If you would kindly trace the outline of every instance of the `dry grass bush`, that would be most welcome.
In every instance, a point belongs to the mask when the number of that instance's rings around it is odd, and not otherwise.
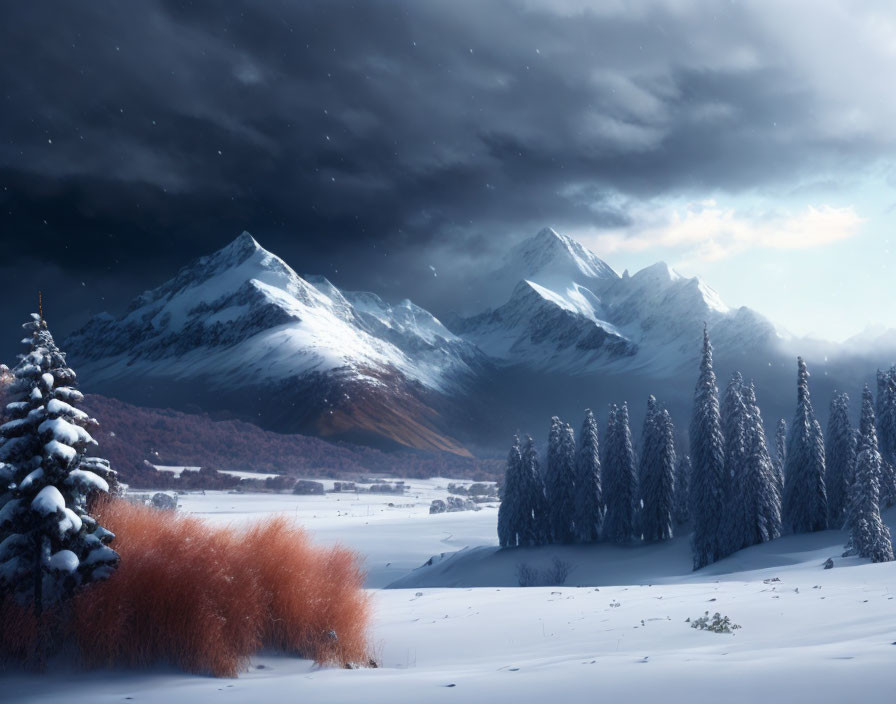
[[[250,655],[266,648],[316,660],[320,664],[348,665],[368,662],[366,635],[370,602],[362,589],[363,575],[354,554],[342,548],[322,549],[311,546],[303,530],[285,518],[271,518],[243,531],[211,526],[196,518],[163,512],[115,499],[98,504],[95,513],[102,524],[117,535],[113,545],[122,557],[119,568],[109,580],[84,589],[76,598],[67,630],[86,666],[145,666],[155,663],[171,663],[189,672],[234,676],[245,667]],[[21,612],[13,629],[18,636],[0,636],[0,649],[9,656],[26,652],[34,636],[29,636],[28,613]],[[13,607],[0,615],[4,619],[15,611]]]

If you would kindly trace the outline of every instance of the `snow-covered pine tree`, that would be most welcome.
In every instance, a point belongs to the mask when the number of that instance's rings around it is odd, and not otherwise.
[[[552,419],[547,456],[547,469],[545,477],[545,486],[550,522],[550,529],[553,542],[564,544],[572,542],[575,536],[573,524],[575,497],[575,443],[572,428],[562,422],[555,415]]]
[[[878,395],[878,401],[881,405],[881,413],[878,417],[878,431],[880,451],[882,458],[880,493],[880,503],[882,507],[889,507],[896,503],[896,366],[883,374],[883,393]]]
[[[603,515],[603,500],[597,423],[591,410],[587,408],[579,437],[576,458],[576,496],[574,521],[577,541],[581,543],[596,542],[599,538]]]
[[[722,435],[716,379],[713,369],[712,348],[708,333],[704,327],[703,352],[698,382],[695,391],[693,411],[690,425],[692,518],[694,523],[693,552],[695,571],[724,557],[721,530],[725,509],[724,440]]]
[[[743,546],[749,546],[772,540],[780,536],[781,530],[781,497],[778,490],[775,472],[767,445],[761,414],[756,398],[754,387],[752,383],[743,389],[743,398],[747,413],[745,427],[745,441],[747,448],[740,485],[744,535],[741,541]]]
[[[551,504],[553,533],[555,543],[567,544],[575,542],[576,534],[574,521],[575,515],[576,496],[578,489],[575,484],[576,470],[576,444],[574,431],[571,425],[564,424],[561,434],[558,482],[554,486],[555,493]]]
[[[798,357],[798,405],[788,440],[785,465],[785,482],[783,502],[783,517],[785,527],[795,533],[812,532],[826,529],[827,524],[827,500],[825,482],[825,457],[823,435],[811,404],[809,388],[809,373],[803,358]]]
[[[523,521],[524,533],[520,534],[519,544],[528,546],[543,545],[550,542],[550,518],[545,493],[545,489],[536,446],[531,436],[527,436],[522,453],[524,488],[522,493]]]
[[[743,479],[747,450],[745,431],[747,420],[747,410],[744,400],[745,387],[741,373],[735,371],[726,389],[721,406],[721,415],[722,431],[725,443],[724,470],[724,491],[726,508],[722,525],[722,550],[725,555],[735,552],[743,547],[747,530],[744,524],[746,514],[743,502]]]
[[[610,404],[609,409],[605,440],[602,447],[602,468],[603,472],[602,481],[605,497],[604,501],[606,505],[606,494],[608,485],[611,481],[609,477],[611,471],[608,460],[608,451],[615,439],[617,408],[616,404]]]
[[[735,372],[727,385],[721,404],[721,416],[722,432],[725,443],[725,461],[726,475],[735,477],[738,469],[741,465],[746,454],[745,439],[746,407],[743,399],[744,387],[743,377],[740,372]]]
[[[863,394],[860,428],[861,438],[859,444],[854,479],[850,492],[850,504],[848,514],[850,537],[849,547],[861,557],[869,558],[874,562],[892,561],[894,557],[890,533],[888,527],[884,525],[880,515],[879,496],[879,483],[881,467],[881,459],[877,444],[873,399],[870,391],[866,385]]]
[[[605,539],[620,544],[630,542],[634,535],[635,502],[637,494],[637,478],[634,453],[632,442],[627,403],[617,408],[613,425],[612,446],[607,448],[607,461],[610,467],[609,477],[610,483],[605,489],[607,508],[604,521],[603,532]]]
[[[76,375],[68,366],[41,317],[34,313],[31,320],[23,326],[29,335],[23,342],[29,348],[13,371],[12,400],[7,406],[8,421],[0,427],[0,461],[4,462],[3,476],[5,492],[0,517],[0,591],[11,595],[21,603],[33,605],[35,615],[39,620],[45,607],[54,605],[70,597],[79,586],[107,578],[117,566],[118,554],[106,545],[115,537],[88,514],[87,499],[90,492],[108,492],[108,482],[92,470],[98,463],[85,464],[83,460],[86,448],[96,443],[85,428],[97,424],[74,405],[84,397],[74,386]]]
[[[513,443],[508,455],[498,517],[498,532],[499,544],[502,548],[519,546],[520,534],[525,532],[525,513],[522,503],[523,493],[525,486],[523,474],[523,467],[522,454],[519,435],[513,437]]]
[[[846,393],[835,393],[832,399],[826,439],[826,487],[828,499],[828,523],[831,528],[841,528],[845,523],[849,492],[856,459],[856,451],[855,436],[849,418],[849,399]]]
[[[779,419],[776,431],[776,451],[774,464],[779,493],[783,498],[784,484],[784,471],[786,455],[787,426],[785,418]]]
[[[680,526],[689,523],[691,516],[691,512],[690,508],[691,502],[690,491],[691,467],[690,456],[682,452],[678,454],[675,479],[675,522]]]
[[[649,395],[641,433],[640,448],[638,455],[638,485],[639,491],[636,499],[635,522],[635,534],[643,538],[643,531],[641,521],[645,503],[644,491],[647,475],[652,471],[652,467],[658,460],[658,434],[656,430],[656,422],[659,409],[656,399],[653,395]]]
[[[670,539],[673,534],[675,503],[675,485],[676,457],[674,439],[674,428],[668,409],[654,412],[645,448],[649,448],[652,457],[646,464],[642,463],[641,486],[642,506],[640,523],[643,539],[652,542]]]

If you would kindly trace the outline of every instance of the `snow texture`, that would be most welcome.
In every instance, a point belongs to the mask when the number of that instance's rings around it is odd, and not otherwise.
[[[387,507],[387,496],[369,511],[353,496],[230,495],[222,492],[184,495],[185,509],[220,524],[237,523],[281,512],[299,517],[317,542],[344,544],[361,552],[380,579],[388,562],[393,575],[410,574],[400,588],[371,591],[374,620],[371,632],[381,666],[375,669],[318,668],[308,661],[268,654],[252,658],[248,671],[235,680],[218,680],[165,670],[71,673],[56,667],[45,674],[4,673],[4,694],[10,701],[83,703],[126,699],[157,704],[187,699],[197,704],[285,701],[300,691],[304,700],[318,702],[366,701],[375,704],[464,701],[526,704],[591,701],[599,690],[602,698],[638,703],[656,701],[659,682],[663,700],[676,704],[717,704],[720,695],[733,704],[786,701],[790,704],[838,704],[855,699],[858,682],[863,703],[888,704],[892,699],[892,633],[896,631],[891,564],[867,564],[866,559],[837,557],[844,534],[836,531],[790,536],[742,551],[694,574],[685,535],[664,543],[634,547],[575,545],[498,551],[495,541],[496,510],[428,516],[428,506],[448,480],[411,481],[414,508]],[[568,586],[516,587],[517,564],[548,565],[554,555],[575,565]],[[742,627],[733,635],[700,631],[687,624],[708,611],[724,614]],[[427,562],[432,555],[432,565],[410,573],[410,565]],[[823,570],[821,564],[834,554],[834,569]]]

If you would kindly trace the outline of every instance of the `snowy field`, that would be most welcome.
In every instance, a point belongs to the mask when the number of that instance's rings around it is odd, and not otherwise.
[[[234,681],[191,676],[164,669],[146,672],[55,673],[49,676],[3,675],[3,700],[13,702],[241,702],[481,702],[689,702],[894,702],[893,672],[896,661],[896,563],[872,565],[838,557],[845,536],[835,531],[789,538],[745,550],[697,574],[691,573],[686,539],[646,548],[549,548],[499,553],[494,547],[496,509],[429,516],[429,500],[444,497],[447,480],[412,481],[409,495],[328,495],[323,497],[210,493],[182,496],[182,508],[215,521],[235,524],[274,513],[295,515],[321,543],[341,542],[365,555],[374,606],[372,639],[381,668],[360,670],[319,669],[306,662],[272,655],[253,658],[250,670]],[[567,583],[587,586],[516,588],[518,564],[546,567],[555,555],[573,567]],[[687,621],[705,613],[721,612],[741,627],[730,635],[692,629]],[[414,570],[431,556],[466,549],[421,569]],[[821,568],[827,557],[834,557],[835,569]],[[392,582],[407,588],[377,589]],[[896,511],[885,516],[893,527]]]
[[[469,546],[496,545],[497,502],[480,504],[481,510],[429,515],[431,500],[447,498],[447,483],[453,482],[468,486],[470,481],[435,478],[427,480],[403,480],[410,489],[403,495],[359,492],[329,493],[322,496],[297,496],[290,494],[232,494],[225,492],[190,493],[179,496],[181,510],[191,512],[213,522],[236,525],[273,514],[283,514],[295,517],[312,535],[318,544],[341,544],[354,550],[362,556],[367,574],[366,586],[373,588],[384,587],[422,564],[435,554],[450,553]],[[327,490],[332,488],[333,480],[321,480]]]

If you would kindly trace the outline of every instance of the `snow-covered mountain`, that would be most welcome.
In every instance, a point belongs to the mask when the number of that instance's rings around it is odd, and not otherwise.
[[[698,278],[684,278],[661,262],[630,275],[619,276],[607,264],[577,242],[548,228],[511,250],[502,266],[488,280],[496,293],[513,284],[508,300],[478,315],[452,321],[453,330],[498,361],[549,371],[576,374],[638,370],[659,377],[674,375],[697,357],[704,322],[720,349],[761,349],[775,342],[777,335],[772,324],[749,308],[730,310],[713,290]]]
[[[138,404],[208,411],[219,416],[236,416],[274,430],[310,434],[367,444],[467,452],[467,448],[496,448],[515,429],[534,431],[554,413],[574,420],[586,406],[599,411],[610,402],[630,401],[634,423],[649,392],[657,395],[683,427],[692,395],[704,323],[711,332],[721,386],[735,368],[754,381],[768,419],[791,414],[797,351],[808,357],[822,399],[834,388],[851,389],[862,381],[850,365],[836,366],[833,355],[779,334],[768,320],[748,308],[730,309],[702,279],[682,277],[662,262],[622,276],[582,245],[548,228],[509,251],[500,268],[481,282],[480,299],[490,307],[469,317],[446,320],[447,325],[409,300],[394,305],[371,293],[343,291],[323,277],[301,276],[245,233],[216,253],[191,263],[165,284],[138,297],[121,317],[99,315],[64,343],[87,389]]]
[[[187,395],[222,400],[225,408],[241,402],[248,406],[232,410],[267,419],[275,427],[294,430],[310,426],[325,435],[351,435],[361,431],[420,447],[458,450],[459,444],[435,430],[429,417],[437,416],[428,398],[460,393],[473,377],[481,356],[474,346],[448,331],[435,317],[407,300],[392,307],[373,294],[342,292],[323,277],[301,277],[279,258],[264,249],[246,232],[228,246],[183,268],[173,279],[137,298],[120,319],[105,315],[93,319],[66,342],[67,351],[92,389],[182,406]],[[147,392],[134,394],[128,388]]]

